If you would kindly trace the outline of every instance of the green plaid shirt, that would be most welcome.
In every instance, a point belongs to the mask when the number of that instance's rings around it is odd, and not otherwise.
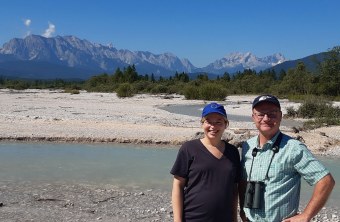
[[[265,177],[269,164],[273,154],[272,147],[279,133],[279,132],[259,150],[254,160],[251,176],[251,181],[262,181],[265,183],[264,194],[264,202],[261,209],[253,209],[243,208],[249,220],[253,221],[270,222],[277,222],[296,214],[299,206],[301,182],[301,175],[309,185],[313,185],[329,173],[329,172],[312,154],[304,144],[297,140],[293,139],[287,135],[283,134],[278,154],[276,153],[270,167],[267,180]],[[253,148],[258,147],[258,138],[257,136],[250,139],[243,144],[242,151],[243,180],[248,180],[251,166]]]

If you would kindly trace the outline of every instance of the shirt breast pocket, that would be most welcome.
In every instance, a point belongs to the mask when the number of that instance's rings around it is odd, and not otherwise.
[[[283,179],[288,173],[289,171],[289,167],[283,164],[277,163],[272,163],[269,170],[268,175],[269,180],[279,181]]]

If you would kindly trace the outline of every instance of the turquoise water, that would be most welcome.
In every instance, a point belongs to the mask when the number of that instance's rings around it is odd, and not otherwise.
[[[334,188],[329,200],[328,201],[328,205],[332,206],[336,206],[339,207],[340,205],[340,177],[340,158],[335,158],[322,156],[318,156],[318,158],[329,170],[334,178],[336,182],[335,188]],[[306,202],[306,198],[311,196],[313,189],[313,187],[308,185],[303,179],[302,181],[301,198],[303,202]]]
[[[120,186],[150,188],[170,189],[171,180],[172,178],[169,171],[177,153],[177,148],[161,147],[145,147],[141,145],[135,146],[120,144],[96,144],[92,145],[84,144],[54,144],[50,143],[46,144],[34,143],[0,143],[0,180],[5,181],[42,181],[53,182],[57,181],[66,182],[73,182],[115,184]]]
[[[177,155],[178,147],[171,147],[113,144],[75,144],[33,143],[0,143],[0,181],[19,181],[70,182],[94,184],[111,184],[123,187],[150,189],[158,189],[167,191],[171,190],[172,177],[169,172]],[[340,179],[340,158],[319,157],[322,162],[327,166],[337,181]],[[340,206],[340,192],[338,184],[332,194],[328,204],[335,206]],[[301,194],[303,203],[311,194],[312,188],[303,181]]]

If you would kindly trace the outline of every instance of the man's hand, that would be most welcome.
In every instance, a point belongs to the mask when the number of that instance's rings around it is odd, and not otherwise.
[[[307,216],[302,214],[299,214],[290,218],[285,219],[281,222],[309,222],[310,220]]]

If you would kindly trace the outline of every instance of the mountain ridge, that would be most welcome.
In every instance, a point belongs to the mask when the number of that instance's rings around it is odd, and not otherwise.
[[[226,72],[233,73],[247,69],[253,69],[257,71],[272,67],[285,61],[287,61],[283,55],[279,53],[260,58],[249,52],[245,53],[235,52],[213,62],[204,67],[200,68],[194,66],[188,58],[181,59],[172,53],[154,54],[148,51],[131,51],[127,49],[118,49],[113,46],[94,43],[84,39],[83,40],[71,35],[48,38],[37,35],[30,35],[22,39],[20,38],[14,38],[4,44],[0,51],[0,75],[25,76],[25,70],[19,70],[17,63],[25,63],[28,75],[38,78],[57,78],[58,76],[52,74],[46,75],[48,69],[48,64],[51,64],[51,69],[57,66],[60,71],[58,75],[68,78],[80,77],[86,79],[93,75],[100,73],[112,73],[118,68],[122,69],[130,65],[135,65],[139,74],[154,74],[158,76],[168,76],[173,75],[177,72],[195,73],[202,72],[211,74],[220,75]],[[64,74],[61,67],[66,69]]]

